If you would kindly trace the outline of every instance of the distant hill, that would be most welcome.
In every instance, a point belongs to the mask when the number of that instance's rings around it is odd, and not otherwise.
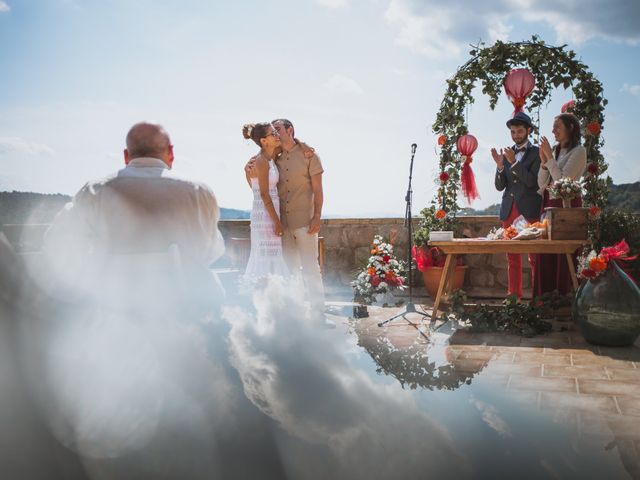
[[[612,184],[610,185],[609,204],[613,207],[633,212],[640,212],[640,181],[632,183],[618,185]]]
[[[610,207],[636,213],[640,213],[640,181],[632,183],[616,185],[612,183],[610,184],[609,205]],[[471,208],[465,208],[461,209],[460,215],[465,215],[469,216],[476,215],[499,215],[500,204],[494,204],[484,209],[478,210]]]
[[[71,200],[70,196],[59,194],[44,194],[29,192],[14,192],[0,192],[0,225],[9,224],[46,224],[51,222],[55,216],[62,208],[65,204]],[[248,219],[250,212],[244,210],[221,208],[221,219]]]

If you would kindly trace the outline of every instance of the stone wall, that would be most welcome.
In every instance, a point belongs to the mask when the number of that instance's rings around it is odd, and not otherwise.
[[[369,257],[370,245],[374,235],[379,234],[391,239],[394,244],[396,253],[402,259],[407,259],[407,231],[403,225],[403,219],[391,218],[376,218],[372,219],[328,219],[322,221],[321,235],[324,239],[324,279],[329,288],[345,289],[354,276],[354,271],[365,265]],[[504,254],[498,255],[472,255],[464,258],[468,267],[464,287],[473,297],[500,297],[505,295],[507,283],[506,258]],[[3,225],[2,230],[17,250],[21,252],[39,251],[46,225]],[[248,248],[246,242],[231,239],[249,239],[249,220],[222,220],[219,225],[226,242],[228,254],[219,262],[220,266],[232,265],[231,253]],[[464,236],[476,237],[486,235],[492,227],[499,226],[498,218],[494,216],[477,216],[473,217],[460,217]],[[526,292],[530,285],[530,271],[526,256],[523,256],[523,284]],[[414,285],[423,286],[421,274],[417,271],[414,277]],[[416,228],[418,223],[417,218],[414,222]]]
[[[323,220],[320,234],[324,239],[324,278],[329,287],[342,288],[348,287],[354,276],[354,271],[364,266],[369,258],[371,242],[375,234],[379,234],[393,241],[396,255],[402,259],[407,259],[407,233],[403,219],[391,218],[375,218],[373,219],[331,219]],[[506,294],[507,284],[506,257],[503,253],[496,255],[473,255],[465,256],[465,262],[468,266],[464,289],[474,297],[502,297]],[[494,227],[501,226],[497,216],[460,217],[464,235],[468,237],[484,236]],[[231,238],[249,238],[249,220],[227,220],[221,222],[220,227],[228,245]],[[523,284],[526,296],[530,288],[531,274],[526,255],[523,255]],[[423,282],[420,272],[415,272],[413,285],[422,286]],[[417,218],[414,222],[414,229],[418,226]]]

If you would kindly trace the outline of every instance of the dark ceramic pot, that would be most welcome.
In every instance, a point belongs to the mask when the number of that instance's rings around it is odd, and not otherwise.
[[[617,346],[631,346],[640,334],[640,289],[614,261],[610,261],[605,272],[600,276],[592,280],[584,281],[576,293],[573,305],[573,317],[588,342],[596,345]]]

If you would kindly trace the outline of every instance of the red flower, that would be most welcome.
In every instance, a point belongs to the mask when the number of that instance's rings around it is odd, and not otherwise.
[[[581,275],[586,278],[595,278],[597,274],[596,273],[594,270],[587,268],[586,268],[581,271]]]
[[[371,277],[370,282],[372,286],[377,287],[381,282],[381,280],[379,276],[375,275]]]
[[[384,263],[388,263],[390,259],[390,256],[388,255],[384,255],[383,257],[383,261]]]
[[[449,174],[445,172],[441,172],[439,176],[440,181],[443,183],[447,182],[449,179]]]
[[[441,209],[435,212],[435,218],[440,220],[446,217],[446,212],[443,210]]]
[[[443,134],[439,135],[439,136],[437,141],[439,146],[445,145],[447,137]]]
[[[595,206],[591,206],[589,210],[589,214],[593,217],[595,217],[600,214],[601,211],[599,207]]]
[[[589,165],[587,167],[587,171],[592,175],[597,175],[599,170],[597,164],[595,163],[589,163]]]
[[[586,125],[586,129],[588,133],[594,136],[598,136],[599,135],[601,131],[601,127],[599,123],[595,122],[592,122]]]

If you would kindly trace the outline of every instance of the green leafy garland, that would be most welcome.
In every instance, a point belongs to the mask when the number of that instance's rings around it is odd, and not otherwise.
[[[529,41],[513,43],[498,41],[490,47],[479,44],[470,51],[471,58],[447,82],[448,86],[432,128],[439,137],[438,143],[441,145],[439,187],[431,208],[422,209],[423,222],[416,232],[416,242],[419,246],[439,222],[427,217],[442,209],[450,220],[446,222],[456,224],[456,217],[459,210],[458,197],[462,159],[456,149],[456,142],[459,137],[468,133],[465,117],[466,106],[475,102],[472,92],[476,82],[480,82],[483,93],[490,97],[490,109],[494,109],[499,98],[503,93],[503,82],[507,73],[514,68],[526,67],[536,79],[536,87],[527,100],[528,112],[538,110],[549,103],[552,89],[560,87],[571,88],[576,101],[572,111],[579,119],[583,129],[584,145],[587,151],[588,164],[583,183],[585,190],[584,202],[586,206],[595,207],[602,210],[607,202],[608,190],[607,177],[602,177],[608,167],[600,150],[604,143],[599,133],[605,120],[603,112],[607,102],[603,97],[603,87],[584,63],[576,59],[576,54],[564,45],[557,47],[549,46],[536,35]],[[592,239],[597,231],[597,215],[594,215],[590,230]],[[534,132],[539,133],[539,119],[534,126]]]

